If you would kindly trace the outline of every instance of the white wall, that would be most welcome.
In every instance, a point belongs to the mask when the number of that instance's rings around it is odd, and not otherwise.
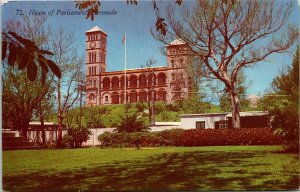
[[[223,120],[227,119],[225,117],[226,114],[209,114],[205,115],[191,115],[181,116],[181,127],[184,129],[195,129],[196,127],[196,122],[199,121],[205,121],[205,128],[214,128],[216,120],[217,121]]]
[[[92,131],[91,132],[91,134],[89,140],[86,140],[88,141],[82,144],[84,146],[91,146],[100,145],[100,142],[98,140],[98,136],[104,133],[105,132],[112,132],[116,129],[114,128],[93,128],[88,130]]]

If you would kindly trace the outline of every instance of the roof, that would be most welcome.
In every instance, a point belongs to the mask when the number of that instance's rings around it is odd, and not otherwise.
[[[128,74],[140,73],[144,73],[149,70],[147,69],[149,68],[136,68],[134,69],[127,69],[126,72]],[[102,77],[107,76],[113,75],[117,75],[121,74],[122,75],[124,74],[124,70],[119,70],[121,71],[113,71],[103,72],[101,75]],[[170,68],[166,67],[153,67],[155,70],[155,72],[164,71],[170,70]]]
[[[211,116],[224,116],[227,117],[225,118],[232,117],[232,113],[230,112],[226,112],[224,113],[210,113],[194,114],[184,114],[180,115],[181,118],[190,117],[194,117]],[[251,111],[249,112],[240,112],[240,116],[242,117],[253,116],[261,116],[268,115],[268,112],[260,111]]]
[[[253,111],[251,112],[240,112],[240,117],[244,117],[255,116],[263,116],[268,115],[268,112],[258,111]],[[230,113],[226,115],[227,119],[229,117],[232,117],[232,114]]]
[[[182,118],[187,117],[192,117],[207,116],[225,116],[229,113],[202,113],[200,114],[184,114],[180,115],[181,118],[184,117]]]
[[[181,124],[181,122],[155,122],[155,126],[180,126]]]
[[[56,123],[54,122],[44,122],[44,125],[47,126],[52,125],[56,125]],[[29,125],[41,125],[41,122],[29,122]]]
[[[102,29],[97,26],[96,26],[91,29],[85,32],[87,33],[94,32],[98,32],[99,31],[107,35],[107,33],[105,33]]]
[[[177,39],[168,44],[169,45],[182,45],[187,44],[181,39]]]

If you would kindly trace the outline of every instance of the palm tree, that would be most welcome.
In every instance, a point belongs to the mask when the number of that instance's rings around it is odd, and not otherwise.
[[[116,129],[117,132],[124,132],[128,133],[137,132],[145,132],[150,130],[151,129],[147,126],[145,124],[140,118],[141,117],[137,114],[139,113],[134,113],[130,115],[127,111],[125,114],[126,115],[121,116],[117,126]]]

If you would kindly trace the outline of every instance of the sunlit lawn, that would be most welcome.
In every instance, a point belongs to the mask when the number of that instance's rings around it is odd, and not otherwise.
[[[86,190],[161,190],[286,190],[299,189],[299,160],[294,155],[288,154],[280,153],[281,147],[277,146],[226,146],[222,147],[168,147],[136,149],[118,148],[108,149],[92,148],[60,150],[30,150],[8,151],[3,151],[3,180],[4,190],[13,191],[56,191],[69,190],[73,191]]]

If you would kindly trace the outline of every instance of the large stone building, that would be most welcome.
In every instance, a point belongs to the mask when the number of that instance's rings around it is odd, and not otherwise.
[[[107,60],[107,34],[97,26],[96,26],[86,32],[86,68],[87,92],[86,105],[88,106],[114,104],[141,102],[152,100],[152,99],[157,100],[166,101],[170,103],[175,100],[180,99],[187,96],[189,90],[191,85],[191,80],[187,75],[185,68],[186,64],[188,61],[188,47],[182,40],[178,39],[172,42],[166,47],[167,53],[167,66],[163,67],[149,67],[126,70],[126,102],[124,99],[124,80],[125,70],[106,72]]]

